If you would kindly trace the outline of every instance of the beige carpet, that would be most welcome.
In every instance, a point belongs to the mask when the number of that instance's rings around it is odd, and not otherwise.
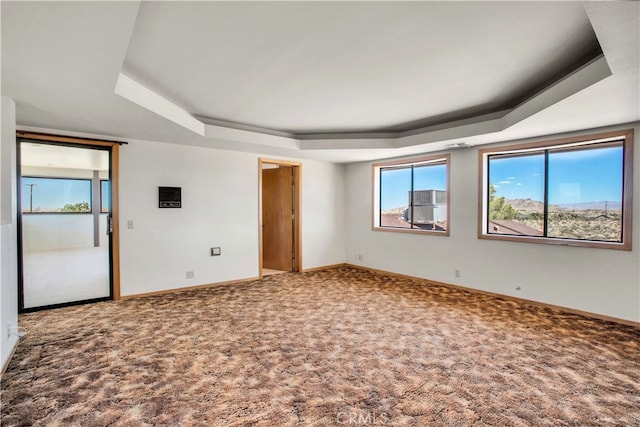
[[[2,426],[318,426],[365,425],[414,426],[640,426],[640,330],[425,283],[351,268],[339,268],[319,272],[273,275],[262,280],[116,302],[108,302],[23,315],[19,322],[30,331],[20,344],[2,381]]]

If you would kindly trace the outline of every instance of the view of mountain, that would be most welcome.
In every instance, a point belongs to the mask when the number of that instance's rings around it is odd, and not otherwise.
[[[558,205],[560,208],[574,210],[620,210],[622,206],[621,202],[609,201],[595,201],[593,202],[586,202],[571,204],[564,204]]]
[[[573,210],[577,211],[596,210],[621,211],[621,202],[611,201],[596,201],[592,202],[586,202],[567,204],[550,205],[550,211],[561,210]],[[526,199],[506,199],[505,202],[511,205],[515,209],[520,212],[526,213],[535,212],[541,212],[543,209],[543,202],[528,198]],[[406,206],[402,206],[384,211],[386,213],[402,214]]]
[[[621,210],[621,202],[609,201],[594,201],[592,202],[585,202],[568,204],[550,205],[550,210],[612,210],[610,211]],[[530,199],[506,199],[505,202],[510,204],[515,209],[521,212],[529,212],[542,211],[543,206],[543,202]]]

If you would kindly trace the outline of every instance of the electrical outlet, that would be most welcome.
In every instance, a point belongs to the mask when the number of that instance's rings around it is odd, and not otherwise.
[[[515,288],[516,291],[521,291],[522,288],[521,285],[516,285]]]
[[[211,248],[210,249],[210,255],[213,256],[220,256],[221,254],[221,247],[213,247]]]
[[[11,336],[12,326],[12,322],[8,322],[7,331],[7,338],[10,338]]]
[[[130,229],[134,229],[134,221],[132,220],[127,220],[127,228]]]
[[[193,279],[194,277],[194,271],[186,271],[186,278],[189,279]]]
[[[363,260],[363,256],[362,254],[358,254],[357,253],[356,258],[358,261],[362,261]]]
[[[455,269],[454,272],[454,274],[456,278],[460,278],[461,276],[461,271],[459,269]]]

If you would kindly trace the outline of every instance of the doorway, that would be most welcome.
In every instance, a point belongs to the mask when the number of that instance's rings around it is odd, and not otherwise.
[[[117,165],[118,143],[51,136],[18,132],[18,178],[19,312],[26,312],[119,298],[119,283],[114,273],[117,269]]]
[[[260,259],[259,276],[301,270],[300,217],[300,175],[301,163],[263,159],[259,159],[260,219]]]

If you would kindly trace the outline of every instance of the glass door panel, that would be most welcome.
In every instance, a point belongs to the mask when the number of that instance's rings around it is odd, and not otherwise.
[[[105,188],[109,189],[110,169],[110,154],[107,148],[85,148],[21,141],[20,148],[20,163],[22,270],[21,309],[28,310],[112,298],[111,276],[109,221],[110,215],[109,197],[105,197]]]

